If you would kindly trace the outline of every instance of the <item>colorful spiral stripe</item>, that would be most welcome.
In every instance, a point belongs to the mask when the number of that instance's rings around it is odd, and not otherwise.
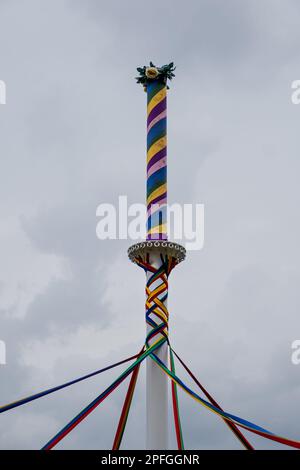
[[[167,88],[166,84],[158,80],[151,80],[147,85],[147,239],[154,240],[167,240]]]

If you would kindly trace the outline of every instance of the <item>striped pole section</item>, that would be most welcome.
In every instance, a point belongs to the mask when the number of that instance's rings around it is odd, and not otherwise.
[[[147,83],[147,240],[167,240],[167,85],[160,80],[152,80]]]

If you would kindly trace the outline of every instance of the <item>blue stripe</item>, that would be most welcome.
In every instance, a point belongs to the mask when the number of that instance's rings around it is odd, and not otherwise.
[[[166,206],[163,206],[153,214],[148,217],[147,223],[147,227],[148,231],[152,228],[153,228],[159,225],[167,223],[166,222]],[[161,217],[160,215],[161,213]]]
[[[147,149],[149,149],[153,144],[153,143],[161,137],[165,135],[166,135],[167,129],[167,120],[166,118],[162,118],[151,128],[147,135]]]
[[[147,196],[148,196],[159,187],[164,184],[166,183],[167,177],[167,168],[168,167],[164,166],[150,176],[147,180]]]

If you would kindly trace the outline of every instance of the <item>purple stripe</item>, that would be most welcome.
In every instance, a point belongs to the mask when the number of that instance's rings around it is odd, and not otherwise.
[[[147,237],[146,239],[149,240],[167,240],[168,238],[166,233],[162,233],[158,232],[160,233],[149,234],[148,232]]]
[[[162,149],[153,156],[149,162],[147,166],[147,173],[151,167],[158,161],[163,158],[167,156],[167,147],[165,147]]]
[[[147,121],[147,127],[148,127],[152,120],[156,117],[162,112],[166,109],[166,98],[164,98],[161,102],[152,109],[148,116]]]
[[[156,198],[148,204],[147,209],[148,211],[152,205],[157,203],[162,199],[166,198],[167,194],[167,192],[164,193]]]
[[[161,160],[154,164],[150,167],[147,173],[147,179],[150,178],[151,175],[160,169],[167,165],[166,158],[162,158]]]
[[[154,215],[159,209],[160,211],[162,206],[163,207],[165,206],[167,202],[167,198],[163,199],[158,205],[158,207],[152,214],[152,205],[153,203],[150,204],[148,209],[147,210],[147,215],[148,219],[151,215]],[[155,203],[154,204],[155,206]]]
[[[167,112],[165,109],[163,112],[158,115],[158,116],[153,119],[147,128],[147,133],[149,132],[154,125],[162,119],[167,117]]]

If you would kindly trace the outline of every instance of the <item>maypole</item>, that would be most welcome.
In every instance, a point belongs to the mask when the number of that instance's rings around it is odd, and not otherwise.
[[[173,63],[160,67],[156,67],[151,62],[149,67],[138,68],[139,76],[136,81],[142,84],[147,94],[147,238],[145,242],[136,244],[128,249],[129,259],[145,269],[146,277],[146,347],[150,347],[158,341],[164,339],[163,343],[156,352],[156,355],[164,365],[168,368],[168,312],[167,308],[168,286],[168,277],[172,269],[185,258],[185,250],[182,246],[168,241],[167,226],[167,87],[167,79],[171,80],[174,76],[174,68]],[[168,377],[151,357],[147,357],[146,383],[146,405],[147,419],[146,444],[148,449],[168,449]]]
[[[146,320],[147,330],[145,343],[139,353],[86,375],[7,404],[0,406],[0,414],[41,398],[126,363],[134,360],[106,389],[97,396],[47,442],[41,449],[46,450],[52,449],[85,419],[127,379],[131,376],[113,443],[113,450],[120,449],[132,401],[141,363],[145,360],[147,364],[147,448],[155,450],[168,448],[168,416],[167,379],[171,380],[174,421],[178,450],[184,450],[184,444],[181,426],[177,392],[177,386],[204,407],[220,417],[247,450],[252,450],[253,446],[243,434],[241,430],[246,430],[267,439],[295,448],[300,450],[300,442],[280,436],[250,421],[223,410],[217,402],[196,377],[172,347],[168,338],[168,311],[167,307],[168,287],[168,277],[174,267],[185,258],[186,251],[182,246],[168,241],[167,230],[167,144],[166,109],[167,81],[174,77],[173,63],[157,68],[150,61],[150,67],[139,68],[138,83],[142,83],[147,94],[147,235],[145,242],[138,243],[129,248],[128,253],[130,260],[143,268],[146,274]],[[178,360],[197,387],[197,391],[193,390],[176,374],[174,357]],[[204,394],[205,398],[200,397],[198,389]]]

